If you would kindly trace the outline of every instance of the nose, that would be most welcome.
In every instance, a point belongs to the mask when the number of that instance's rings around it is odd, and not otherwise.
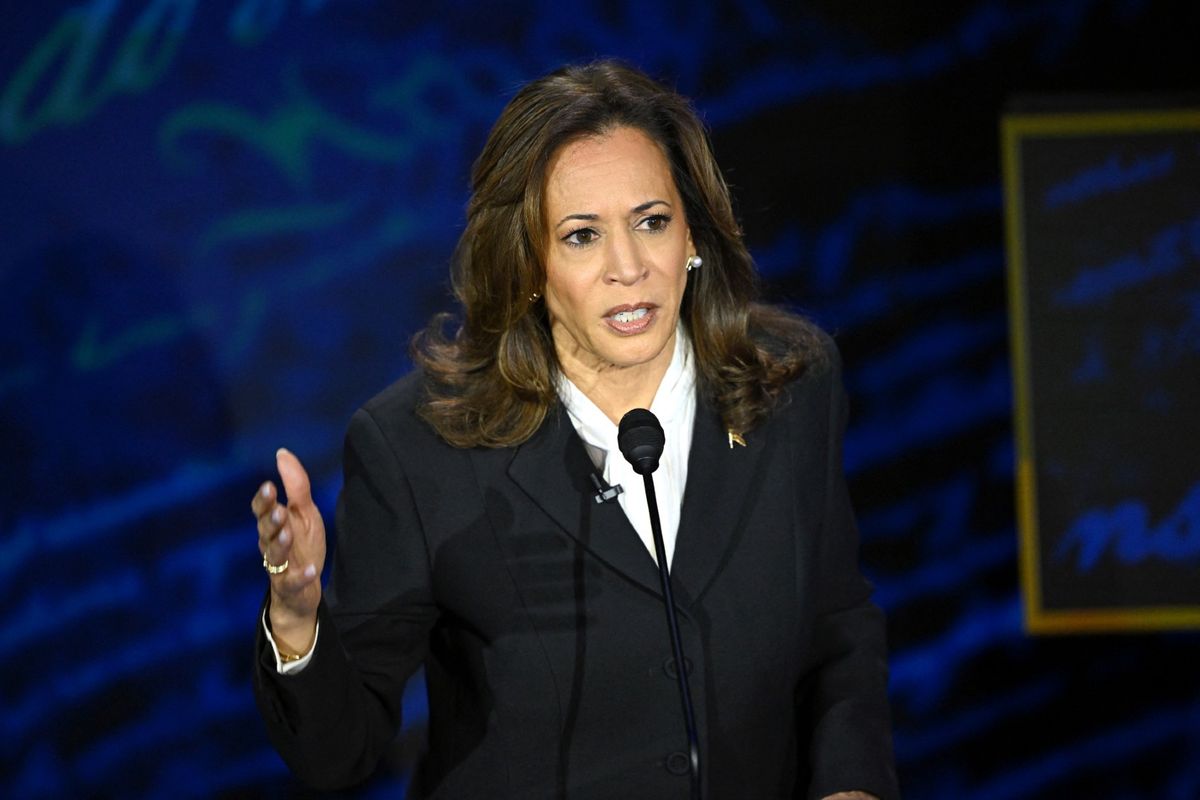
[[[643,279],[649,271],[646,257],[631,231],[624,231],[610,237],[607,258],[605,281],[609,283],[630,286]]]

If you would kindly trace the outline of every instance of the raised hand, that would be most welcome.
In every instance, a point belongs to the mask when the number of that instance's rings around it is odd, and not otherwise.
[[[301,463],[290,451],[281,448],[276,454],[277,466],[288,503],[279,502],[278,490],[271,481],[263,483],[250,505],[257,519],[259,548],[264,557],[270,583],[269,619],[274,638],[281,651],[299,654],[309,651],[314,637],[317,611],[321,595],[320,573],[324,564],[326,550],[325,529],[321,515],[312,500],[309,478]]]

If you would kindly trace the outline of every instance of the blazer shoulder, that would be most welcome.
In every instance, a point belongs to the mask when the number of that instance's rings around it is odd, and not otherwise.
[[[424,377],[420,368],[416,368],[398,379],[366,401],[360,408],[373,416],[390,415],[400,410],[411,414],[415,412],[424,390]]]
[[[822,328],[810,323],[812,339],[812,344],[808,353],[810,367],[819,373],[826,375],[840,374],[841,368],[841,357],[840,350],[833,336]]]
[[[794,380],[798,381],[810,374],[827,374],[840,370],[840,356],[833,337],[810,319],[780,307],[766,304],[752,304],[750,316],[750,335],[756,346],[775,360],[788,361],[798,358],[805,366]]]
[[[815,345],[809,368],[823,385],[836,384],[839,388],[842,378],[843,362],[840,350],[833,336],[827,332],[814,326],[815,334]]]
[[[363,423],[372,424],[389,440],[398,445],[424,445],[442,441],[428,424],[419,417],[417,411],[425,391],[424,375],[418,367],[397,380],[365,402],[355,413],[350,423],[351,431]]]
[[[841,380],[842,358],[838,345],[832,335],[809,320],[794,315],[789,321],[785,333],[769,328],[752,329],[752,335],[757,345],[780,359],[799,356],[803,366],[799,373],[786,385],[785,394],[790,395],[798,391],[811,390],[814,386],[826,387]]]

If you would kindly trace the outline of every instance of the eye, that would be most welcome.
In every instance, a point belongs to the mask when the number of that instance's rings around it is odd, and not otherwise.
[[[659,233],[664,231],[669,225],[672,219],[671,215],[665,214],[656,214],[645,218],[638,223],[637,228],[653,233]]]
[[[574,247],[585,247],[595,242],[599,236],[598,232],[591,228],[584,227],[573,230],[561,239],[569,246]]]

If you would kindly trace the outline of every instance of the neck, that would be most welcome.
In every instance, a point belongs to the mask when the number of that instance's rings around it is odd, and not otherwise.
[[[617,424],[626,412],[634,408],[649,408],[672,360],[675,347],[676,332],[668,341],[660,354],[649,362],[628,367],[606,364],[588,363],[575,357],[574,353],[559,352],[558,356],[562,372],[612,421]]]

